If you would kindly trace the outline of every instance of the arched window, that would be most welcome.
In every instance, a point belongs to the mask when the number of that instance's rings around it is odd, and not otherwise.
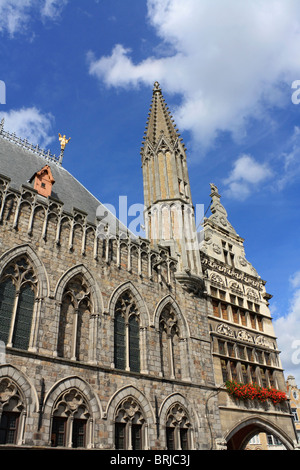
[[[187,450],[192,448],[191,439],[191,426],[187,411],[179,403],[175,403],[169,410],[167,415],[166,428],[166,442],[168,450]]]
[[[25,410],[24,401],[18,388],[14,381],[7,377],[5,377],[0,380],[0,444],[19,444],[21,440],[22,429],[25,417]]]
[[[36,294],[37,279],[36,279],[33,268],[27,258],[22,257],[9,264],[3,272],[0,282],[0,340],[6,344],[21,349],[28,349],[29,345],[34,306]]]
[[[161,363],[162,373],[164,377],[175,378],[181,378],[180,349],[179,342],[180,340],[178,323],[176,315],[171,306],[167,305],[163,310],[160,316],[159,322],[160,342]]]
[[[66,390],[57,400],[53,409],[51,436],[51,447],[61,447],[84,448],[88,447],[90,443],[91,430],[92,422],[86,399],[81,392],[74,388]]]
[[[139,316],[139,312],[134,298],[129,291],[127,291],[121,295],[116,304],[114,322],[114,363],[116,368],[138,372],[140,371],[140,357]]]
[[[90,293],[88,287],[85,283],[83,278],[80,274],[69,281],[64,291],[63,295],[60,315],[57,352],[58,356],[68,358],[75,360],[88,361],[89,337],[89,328],[91,305]]]
[[[146,423],[140,406],[135,399],[131,397],[126,397],[119,405],[116,411],[115,420],[115,448],[122,450],[140,450],[145,449],[147,444]]]

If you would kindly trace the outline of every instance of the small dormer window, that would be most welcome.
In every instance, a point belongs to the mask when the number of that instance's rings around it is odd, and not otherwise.
[[[48,164],[39,171],[34,174],[30,180],[30,182],[34,182],[34,188],[38,193],[39,194],[45,197],[51,196],[52,191],[52,187],[55,182],[50,168]]]

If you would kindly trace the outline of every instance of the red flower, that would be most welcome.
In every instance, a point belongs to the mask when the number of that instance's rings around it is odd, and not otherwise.
[[[229,394],[237,399],[239,398],[252,400],[257,399],[262,402],[270,399],[274,404],[283,402],[287,400],[287,397],[285,393],[276,389],[273,387],[261,387],[255,383],[251,383],[245,384],[235,381],[227,381],[225,385]]]

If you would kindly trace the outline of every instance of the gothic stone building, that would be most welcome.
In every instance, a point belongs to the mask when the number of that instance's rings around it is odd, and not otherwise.
[[[141,449],[148,450],[180,449],[184,450],[243,449],[251,437],[261,431],[275,435],[287,449],[297,448],[296,437],[288,404],[234,399],[223,384],[232,379],[285,389],[285,383],[268,305],[269,295],[265,289],[265,283],[246,259],[242,239],[229,222],[216,185],[211,185],[211,215],[204,219],[201,239],[195,239],[195,220],[187,168],[186,151],[164,100],[159,84],[155,83],[141,154],[143,175],[146,238],[136,238],[112,217],[96,217],[102,204],[70,174],[62,166],[63,147],[59,158],[7,132],[2,121],[0,129],[0,330],[0,446],[30,448]],[[110,229],[116,223],[117,233]]]

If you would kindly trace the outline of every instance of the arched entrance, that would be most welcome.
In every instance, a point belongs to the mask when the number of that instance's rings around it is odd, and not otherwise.
[[[228,435],[226,439],[227,443],[227,450],[243,450],[246,446],[251,438],[256,435],[260,433],[264,433],[272,435],[281,441],[284,447],[288,450],[292,450],[294,447],[292,442],[290,438],[280,429],[279,429],[271,423],[261,419],[257,418],[252,418],[241,423],[232,430]]]

